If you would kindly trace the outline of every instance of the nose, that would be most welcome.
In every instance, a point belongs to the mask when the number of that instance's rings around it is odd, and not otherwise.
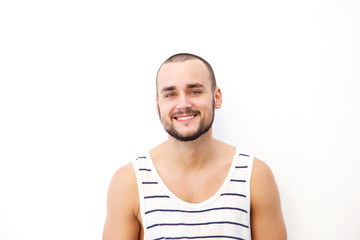
[[[178,98],[177,105],[177,109],[182,110],[188,109],[192,107],[191,101],[190,100],[185,94],[181,94]]]

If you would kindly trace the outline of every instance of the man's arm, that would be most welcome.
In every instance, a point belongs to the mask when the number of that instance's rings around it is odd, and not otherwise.
[[[263,162],[255,158],[254,161],[253,170],[251,180],[251,224],[252,240],[283,240],[287,239],[286,229],[282,214],[279,192],[273,175],[271,169]]]
[[[107,215],[103,232],[103,240],[138,240],[140,237],[141,227],[137,216],[139,212],[139,203],[137,185],[135,173],[131,164],[128,164],[117,171],[114,175],[109,186],[107,200]]]

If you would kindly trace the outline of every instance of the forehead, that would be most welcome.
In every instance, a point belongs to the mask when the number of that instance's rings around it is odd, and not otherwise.
[[[190,84],[200,83],[206,87],[211,86],[210,76],[207,68],[205,64],[199,60],[195,59],[193,60],[188,60],[181,62],[175,62],[167,63],[163,64],[159,71],[157,79],[157,83],[158,89],[162,89],[164,87],[170,86],[181,87],[185,85]]]

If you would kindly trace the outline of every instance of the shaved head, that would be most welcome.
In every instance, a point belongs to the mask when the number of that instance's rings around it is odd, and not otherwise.
[[[200,60],[206,67],[208,71],[209,77],[210,82],[211,80],[211,87],[213,91],[215,90],[216,86],[216,80],[214,72],[211,66],[207,61],[200,57],[196,55],[188,53],[181,53],[173,55],[166,60],[165,61],[160,67],[157,73],[156,81],[156,85],[157,93],[158,95],[158,81],[157,81],[159,73],[163,65],[169,63],[183,62],[189,60]]]

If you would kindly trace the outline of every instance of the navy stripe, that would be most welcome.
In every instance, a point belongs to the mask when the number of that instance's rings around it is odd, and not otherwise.
[[[242,156],[249,157],[249,155],[243,154],[239,154],[239,156]]]
[[[248,166],[237,166],[234,168],[248,168]]]
[[[159,198],[171,198],[169,196],[165,195],[154,195],[152,196],[145,196],[144,199]]]
[[[142,184],[158,184],[158,182],[142,182]]]
[[[165,226],[200,226],[204,225],[221,224],[228,224],[237,225],[242,227],[249,228],[249,227],[243,224],[237,223],[238,222],[222,221],[217,221],[219,222],[214,222],[196,223],[161,223],[152,225],[147,227],[147,229],[154,228],[152,227]]]
[[[179,237],[163,237],[154,239],[154,240],[169,239],[198,239],[215,238],[223,238],[232,239],[241,240],[245,240],[245,239],[237,237],[222,235],[215,235],[211,236],[202,236],[186,237],[187,236]]]
[[[223,196],[236,196],[245,197],[246,199],[246,195],[235,193],[224,193],[220,195]]]
[[[139,171],[151,171],[151,169],[144,168],[140,168]]]
[[[142,159],[146,159],[146,157],[144,156],[140,156],[135,160]]]
[[[234,210],[243,212],[247,213],[247,211],[243,209],[239,208],[227,207],[222,207],[218,208],[214,208],[202,210],[195,210],[191,211],[187,210],[171,209],[156,209],[150,210],[144,213],[147,214],[155,212],[174,212],[191,213],[199,213],[211,211],[220,210]]]
[[[234,182],[246,182],[246,180],[230,179],[232,180],[229,181]]]

